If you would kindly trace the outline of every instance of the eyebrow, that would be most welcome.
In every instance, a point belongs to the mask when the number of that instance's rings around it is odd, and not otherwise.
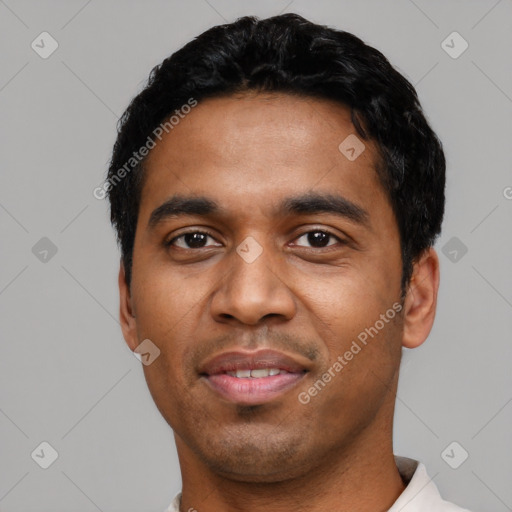
[[[370,227],[369,216],[368,212],[360,206],[340,195],[314,192],[310,192],[297,196],[285,198],[279,205],[276,212],[276,216],[284,216],[294,214],[300,215],[317,214],[331,214],[341,217],[368,228]],[[160,223],[166,220],[173,219],[183,216],[199,216],[203,217],[222,216],[228,216],[229,212],[212,199],[204,196],[192,196],[174,195],[159,206],[151,213],[147,226],[147,230],[152,230]]]

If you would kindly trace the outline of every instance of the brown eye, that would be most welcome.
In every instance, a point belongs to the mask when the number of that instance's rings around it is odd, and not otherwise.
[[[185,233],[173,238],[168,242],[167,241],[166,246],[176,246],[183,249],[200,249],[206,247],[206,243],[208,239],[214,240],[212,236],[205,232],[195,231],[191,232]],[[179,241],[179,243],[175,242]]]
[[[303,239],[308,243],[314,248],[321,248],[333,245],[333,243],[329,243],[330,240],[334,239],[334,245],[336,242],[344,243],[341,239],[329,232],[321,230],[314,230],[303,234],[297,240]]]

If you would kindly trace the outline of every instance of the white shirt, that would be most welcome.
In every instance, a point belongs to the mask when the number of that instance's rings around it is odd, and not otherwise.
[[[395,460],[399,473],[407,484],[407,486],[403,492],[398,498],[388,512],[471,512],[442,499],[435,484],[428,475],[424,464],[410,458],[395,456]],[[181,493],[178,493],[171,504],[164,512],[179,512]]]

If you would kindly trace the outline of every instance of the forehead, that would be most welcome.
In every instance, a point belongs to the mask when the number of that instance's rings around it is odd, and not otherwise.
[[[145,176],[141,199],[141,217],[150,215],[149,208],[157,206],[174,194],[210,196],[227,208],[254,205],[261,209],[291,195],[303,194],[313,191],[339,191],[355,203],[368,201],[371,194],[385,195],[375,171],[377,152],[373,143],[367,140],[347,139],[361,144],[356,150],[364,149],[356,159],[348,159],[352,155],[341,150],[347,150],[346,137],[356,137],[356,131],[351,121],[350,109],[333,101],[283,94],[249,94],[209,99],[201,102],[179,121],[152,149],[145,163]]]

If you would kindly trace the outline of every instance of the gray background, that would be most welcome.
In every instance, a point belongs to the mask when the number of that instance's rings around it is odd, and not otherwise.
[[[162,511],[182,485],[171,430],[159,414],[146,387],[141,365],[124,343],[118,321],[118,255],[105,201],[94,199],[92,190],[102,183],[114,141],[116,122],[132,96],[142,88],[151,68],[197,34],[211,26],[248,14],[267,16],[287,11],[352,32],[382,51],[416,86],[430,121],[444,143],[448,165],[447,209],[442,236],[436,246],[440,254],[442,279],[436,323],[428,341],[421,348],[404,353],[395,424],[395,453],[422,459],[445,498],[477,511],[512,511],[512,376],[510,371],[512,319],[512,221],[511,123],[512,101],[512,0],[278,1],[195,0],[187,1],[48,1],[0,0],[0,150],[1,168],[0,207],[1,245],[0,285],[1,331],[0,386],[0,510],[5,512],[38,511]],[[48,59],[42,59],[30,46],[42,31],[48,31],[60,46]],[[45,440],[58,452],[58,459],[47,469],[42,469],[30,455]],[[470,44],[456,60],[447,54],[440,43],[455,30]],[[440,455],[453,440],[460,444],[450,453],[452,465],[467,451],[470,457],[455,470]],[[42,254],[45,236],[56,246],[57,254]]]

